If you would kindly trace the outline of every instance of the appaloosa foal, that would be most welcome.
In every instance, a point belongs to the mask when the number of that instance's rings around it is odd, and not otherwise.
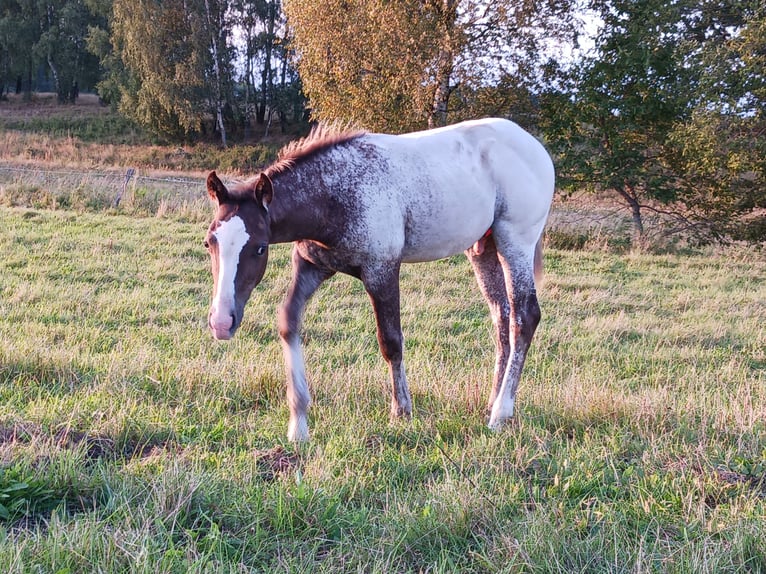
[[[278,161],[252,179],[228,189],[212,171],[207,180],[208,193],[219,207],[204,242],[211,255],[214,288],[208,323],[215,339],[230,339],[241,322],[245,303],[265,272],[270,244],[294,241],[292,282],[279,314],[279,331],[287,367],[287,394],[290,411],[288,438],[298,441],[308,440],[307,411],[310,401],[300,340],[301,317],[307,301],[322,283],[338,271],[362,280],[374,307],[380,349],[390,368],[393,417],[410,416],[412,408],[403,361],[403,338],[400,325],[399,273],[400,264],[435,260],[466,251],[488,304],[495,329],[497,351],[493,383],[489,401],[489,427],[498,428],[513,415],[516,392],[528,348],[540,318],[534,277],[541,264],[540,242],[554,190],[554,171],[549,155],[537,140],[514,123],[500,119],[484,119],[433,130],[396,136],[318,127],[308,137],[282,149]]]

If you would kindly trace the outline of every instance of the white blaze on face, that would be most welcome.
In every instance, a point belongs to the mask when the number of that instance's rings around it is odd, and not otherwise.
[[[246,230],[243,220],[239,216],[235,216],[230,219],[221,223],[214,233],[218,247],[218,274],[217,289],[212,302],[210,324],[216,334],[227,335],[232,326],[232,316],[235,304],[235,282],[240,254],[250,237]]]

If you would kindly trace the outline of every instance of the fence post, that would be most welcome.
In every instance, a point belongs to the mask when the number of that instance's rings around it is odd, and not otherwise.
[[[135,169],[129,167],[125,175],[125,179],[122,188],[118,193],[115,200],[114,207],[118,207],[122,197],[130,181],[135,173]]]

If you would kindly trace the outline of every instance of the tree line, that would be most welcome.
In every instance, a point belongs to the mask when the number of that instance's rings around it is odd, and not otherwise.
[[[30,92],[34,78],[42,72],[51,79],[61,102],[71,101],[80,89],[93,89],[106,102],[163,138],[217,137],[223,145],[257,127],[262,131],[307,119],[338,120],[373,130],[397,132],[433,127],[482,116],[509,117],[540,136],[555,156],[560,186],[565,192],[586,189],[610,193],[630,210],[637,240],[642,239],[646,212],[661,212],[673,226],[702,241],[731,238],[761,241],[766,237],[766,7],[762,0],[322,0],[14,0],[3,0],[0,16],[0,75],[6,88]],[[577,49],[588,23],[599,25],[590,48]]]
[[[0,78],[4,90],[14,90],[30,95],[39,75],[49,80],[61,103],[70,102],[80,90],[96,91],[103,101],[163,139],[174,140],[216,136],[225,147],[230,134],[245,136],[253,124],[268,127],[273,123],[282,127],[303,119],[305,104],[301,83],[292,61],[284,15],[279,0],[2,0],[0,11]]]

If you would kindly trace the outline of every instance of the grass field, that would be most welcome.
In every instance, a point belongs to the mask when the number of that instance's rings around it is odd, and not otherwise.
[[[268,274],[247,308],[243,327],[231,343],[215,343],[205,328],[211,281],[202,240],[211,212],[202,190],[134,186],[117,209],[112,204],[126,166],[146,170],[185,170],[184,177],[199,179],[207,168],[244,173],[273,155],[275,143],[221,150],[209,145],[159,146],[87,97],[75,106],[60,108],[45,100],[0,102],[0,524],[0,571],[14,573],[155,572],[589,572],[766,573],[766,259],[763,252],[740,248],[631,254],[621,222],[558,205],[548,243],[545,285],[540,291],[543,316],[521,383],[516,421],[498,434],[484,428],[484,411],[494,358],[490,322],[467,262],[461,257],[404,268],[402,279],[406,362],[416,410],[411,423],[388,423],[387,369],[377,349],[372,312],[360,283],[341,276],[330,281],[310,303],[305,324],[306,361],[315,401],[310,414],[312,442],[299,448],[286,442],[287,413],[281,352],[274,317],[289,280],[288,246],[273,247]],[[115,189],[80,172],[115,170]]]
[[[274,316],[289,277],[287,246],[273,248],[268,274],[250,302],[240,334],[231,343],[214,343],[204,327],[211,284],[202,239],[206,223],[163,218],[0,207],[0,460],[0,562],[13,572],[766,572],[766,265],[762,253],[739,251],[662,255],[548,250],[542,302],[544,316],[523,376],[515,423],[498,434],[484,429],[484,411],[493,360],[489,319],[466,261],[461,257],[404,268],[402,280],[406,360],[416,408],[412,423],[389,424],[385,365],[377,350],[372,314],[360,283],[341,277],[331,280],[310,304],[305,324],[306,356],[315,401],[311,411],[312,442],[299,448],[287,443],[283,369]]]

